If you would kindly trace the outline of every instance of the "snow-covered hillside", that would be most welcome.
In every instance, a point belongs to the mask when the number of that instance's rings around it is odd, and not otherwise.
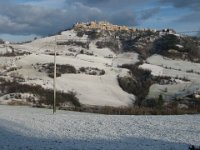
[[[177,34],[167,33],[159,34],[159,31],[147,30],[125,30],[121,29],[109,30],[92,29],[86,25],[86,28],[74,28],[64,31],[57,35],[37,39],[29,43],[19,44],[0,44],[0,83],[6,81],[0,91],[0,104],[10,104],[12,101],[17,102],[22,100],[31,105],[30,102],[37,103],[42,98],[35,93],[25,90],[22,93],[26,95],[33,94],[29,99],[19,96],[15,96],[15,91],[11,90],[12,93],[7,92],[8,88],[8,82],[13,81],[17,81],[20,85],[40,86],[47,90],[53,90],[53,74],[54,50],[57,50],[57,59],[58,71],[56,86],[57,91],[65,93],[72,91],[81,104],[88,105],[121,107],[122,106],[133,106],[137,100],[142,101],[148,98],[152,98],[156,99],[161,95],[166,100],[183,99],[187,98],[189,104],[193,104],[191,97],[200,95],[200,69],[198,48],[200,41],[187,37],[177,36]],[[130,70],[135,67],[152,71],[148,81],[146,79],[145,72],[137,73],[138,70]],[[194,45],[190,50],[188,43]],[[121,78],[121,82],[119,84],[119,78]],[[146,81],[149,82],[146,87]],[[18,94],[21,92],[19,89],[17,94]],[[49,101],[49,97],[45,99]]]
[[[56,45],[56,42],[65,42],[71,40],[76,41],[80,41],[84,44],[88,39],[86,35],[81,38],[76,36],[76,32],[74,30],[70,30],[64,32],[60,35],[39,39],[27,44],[21,44],[23,45],[15,44],[10,45],[17,51],[25,51],[33,53],[29,55],[18,56],[14,57],[2,57],[1,60],[2,64],[1,73],[7,76],[11,76],[14,72],[22,76],[25,80],[23,84],[40,85],[45,88],[53,89],[53,79],[48,76],[45,72],[39,72],[37,66],[38,65],[53,63],[54,59],[53,53],[55,48],[59,55],[57,58],[57,65],[66,65],[64,64],[72,65],[77,71],[81,68],[91,68],[103,70],[105,73],[104,75],[86,74],[81,73],[71,74],[62,74],[62,76],[57,78],[57,84],[56,86],[57,90],[65,92],[72,91],[76,92],[79,100],[82,104],[90,105],[109,106],[131,106],[135,100],[135,96],[127,93],[120,88],[118,84],[117,77],[118,75],[123,76],[128,74],[128,69],[117,68],[118,64],[122,64],[127,62],[133,64],[138,61],[138,54],[134,53],[129,53],[122,55],[120,54],[119,56],[112,51],[108,48],[98,49],[95,44],[95,41],[91,42],[88,49],[80,46],[74,45]],[[15,67],[16,69],[7,73],[3,68],[7,68],[7,69]],[[0,99],[1,103],[5,103],[5,96]],[[0,51],[5,52],[5,48],[2,44],[2,49],[0,46]]]
[[[140,150],[144,149],[153,150],[188,150],[189,145],[199,146],[200,142],[200,115],[168,116],[127,116],[97,115],[85,113],[58,111],[54,116],[51,111],[53,110],[24,107],[0,106],[0,150],[20,150],[35,149],[39,150],[50,149],[55,149],[60,150],[67,149],[86,150],[90,149],[113,150],[119,150],[123,149],[130,150]]]
[[[162,94],[165,98],[169,100],[174,98],[175,97],[183,97],[187,95],[195,93],[195,92],[200,90],[200,64],[198,63],[194,63],[187,61],[179,60],[175,60],[165,57],[158,55],[153,55],[147,59],[147,64],[143,64],[140,66],[141,68],[151,70],[153,75],[162,76],[170,76],[170,77],[187,79],[190,81],[183,81],[175,79],[176,84],[172,85],[172,84],[165,85],[161,85],[155,84],[151,86],[149,94],[149,97],[158,97],[158,96],[161,92]],[[167,89],[167,91],[164,90]]]

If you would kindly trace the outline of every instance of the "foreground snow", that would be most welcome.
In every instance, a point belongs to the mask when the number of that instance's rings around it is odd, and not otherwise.
[[[187,150],[190,144],[198,145],[200,142],[200,115],[168,116],[128,116],[96,115],[92,114],[62,111],[58,111],[55,115],[52,114],[52,110],[44,109],[40,109],[24,107],[0,106],[0,150],[18,150],[35,149],[39,150],[48,149],[56,149],[60,150],[69,149],[86,149],[84,150],[93,149],[133,149],[138,150],[142,149],[163,150]]]

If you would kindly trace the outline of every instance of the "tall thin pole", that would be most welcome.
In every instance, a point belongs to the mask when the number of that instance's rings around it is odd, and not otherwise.
[[[9,42],[7,40],[5,43],[6,51],[7,54],[8,52],[8,48]],[[8,64],[8,60],[6,59],[5,58],[6,62],[6,65],[5,65],[7,69]]]
[[[8,44],[7,46],[8,43],[5,44],[6,49],[6,53],[8,53]]]
[[[6,41],[5,44],[6,49],[6,53],[8,53],[8,49],[10,42],[8,41]]]
[[[55,36],[55,41],[54,54],[54,84],[53,82],[54,88],[54,96],[53,109],[53,115],[56,111],[56,43],[57,45],[56,41],[56,37]]]

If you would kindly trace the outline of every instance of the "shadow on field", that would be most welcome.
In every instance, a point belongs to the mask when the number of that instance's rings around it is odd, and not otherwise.
[[[107,137],[107,139],[79,139],[79,137],[74,137],[74,139],[64,138],[54,137],[56,138],[50,138],[42,137],[42,133],[39,135],[34,134],[34,130],[29,129],[20,124],[18,124],[8,121],[1,119],[0,120],[0,150],[91,150],[100,150],[104,149],[109,150],[117,150],[115,149],[124,150],[179,150],[188,150],[189,145],[185,143],[178,143],[170,142],[159,140],[148,139],[144,138],[128,137],[118,137],[121,139],[108,139],[111,137]],[[30,133],[30,135],[24,135],[20,132],[18,131],[28,131],[25,133]]]

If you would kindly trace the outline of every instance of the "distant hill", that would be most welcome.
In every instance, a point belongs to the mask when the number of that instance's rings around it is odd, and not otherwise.
[[[57,82],[56,86],[57,92],[57,106],[67,108],[103,107],[107,106],[114,107],[144,107],[157,110],[185,110],[194,112],[199,112],[200,78],[200,42],[198,38],[183,36],[170,29],[159,30],[131,28],[124,26],[113,25],[107,22],[90,22],[88,23],[77,23],[70,29],[51,36],[37,39],[28,43],[12,44],[8,44],[6,48],[5,44],[0,44],[0,103],[4,104],[19,105],[30,105],[44,107],[51,107],[53,100],[53,83],[54,67],[53,63],[54,59],[54,50],[57,50]]]
[[[81,36],[86,35],[92,40],[98,39],[100,38],[104,38],[104,41],[98,42],[96,43],[99,48],[107,47],[111,48],[114,52],[135,52],[139,53],[142,57],[146,58],[154,54],[160,54],[164,56],[176,58],[190,60],[188,61],[200,62],[200,41],[198,38],[186,36],[182,36],[176,33],[174,30],[170,29],[157,30],[145,29],[141,30],[134,28],[130,28],[123,26],[113,25],[109,23],[105,22],[98,22],[100,23],[93,22],[90,23],[82,23],[74,25],[74,30],[77,31],[77,35],[81,37]]]

